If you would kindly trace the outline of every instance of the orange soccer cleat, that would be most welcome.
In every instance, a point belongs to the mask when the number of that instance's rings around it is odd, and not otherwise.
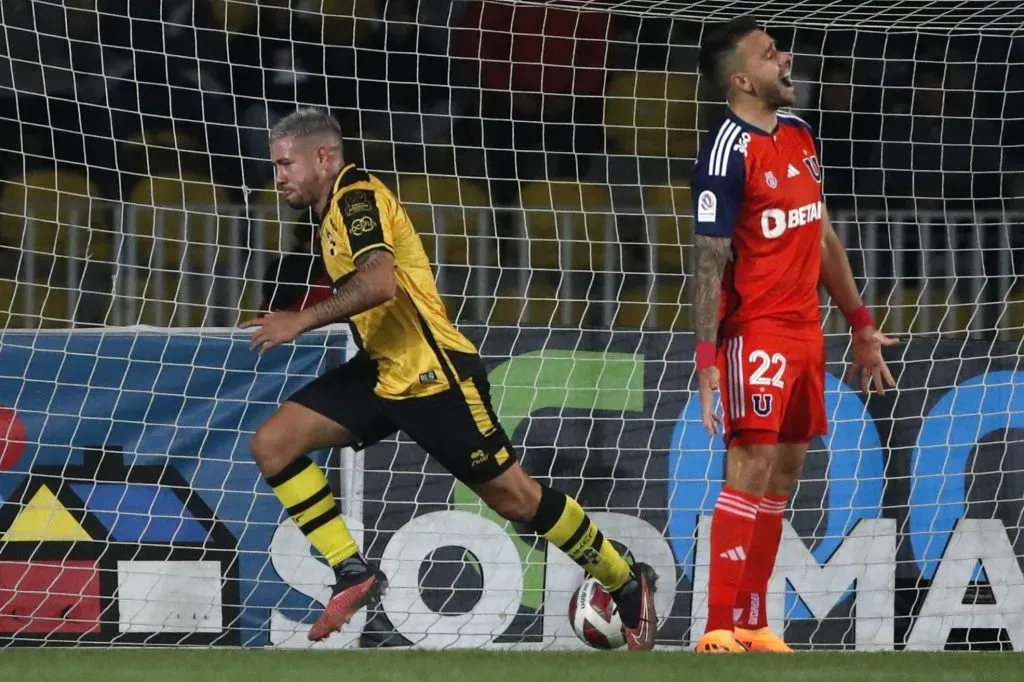
[[[734,639],[751,652],[777,653],[790,654],[794,651],[777,635],[768,628],[764,627],[754,630],[736,628],[734,632]]]
[[[746,651],[745,647],[738,641],[731,630],[721,629],[709,631],[705,633],[696,646],[695,651],[698,653],[742,653]]]

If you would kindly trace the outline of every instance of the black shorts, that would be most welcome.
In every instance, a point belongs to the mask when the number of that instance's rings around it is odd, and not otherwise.
[[[488,380],[482,362],[465,376],[460,376],[458,385],[436,394],[423,397],[396,399],[382,398],[374,392],[377,381],[377,364],[364,352],[359,352],[348,362],[327,372],[296,392],[288,399],[333,420],[351,432],[357,441],[351,447],[361,450],[401,430],[457,478],[467,484],[483,483],[496,478],[517,460],[508,437],[499,423],[491,405]]]

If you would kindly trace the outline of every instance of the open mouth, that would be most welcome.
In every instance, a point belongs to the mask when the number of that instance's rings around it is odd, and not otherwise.
[[[791,74],[787,74],[781,77],[780,76],[780,81],[784,86],[788,87],[792,87],[793,85]]]

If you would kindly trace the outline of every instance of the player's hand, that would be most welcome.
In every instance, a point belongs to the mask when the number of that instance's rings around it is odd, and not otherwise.
[[[715,436],[722,421],[722,417],[715,411],[714,402],[714,393],[719,390],[720,380],[720,372],[717,366],[712,365],[699,372],[699,395],[700,399],[702,424],[711,436]]]
[[[847,373],[847,379],[852,380],[859,377],[861,388],[865,394],[870,393],[873,385],[875,393],[884,395],[886,383],[891,389],[895,387],[895,381],[883,357],[882,347],[895,345],[899,343],[898,339],[887,336],[871,326],[863,327],[853,334],[852,342],[853,358],[853,363]]]
[[[243,322],[239,327],[244,328],[259,327],[253,334],[250,341],[250,349],[259,351],[261,355],[278,346],[293,341],[305,331],[305,321],[300,313],[289,311],[276,312]]]

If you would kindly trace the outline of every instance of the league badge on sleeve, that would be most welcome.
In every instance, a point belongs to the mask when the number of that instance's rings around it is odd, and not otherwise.
[[[698,197],[697,222],[716,222],[717,200],[715,194],[709,190],[703,190]]]

